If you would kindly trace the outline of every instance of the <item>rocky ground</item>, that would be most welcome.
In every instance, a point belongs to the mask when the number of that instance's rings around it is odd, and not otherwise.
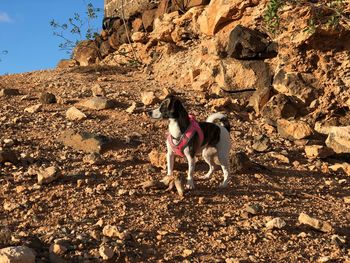
[[[326,138],[318,138],[289,140],[246,106],[246,99],[228,95],[218,96],[161,85],[149,74],[133,68],[88,66],[3,76],[0,76],[1,87],[17,89],[19,93],[7,91],[8,95],[0,97],[0,166],[0,249],[12,246],[27,246],[35,252],[37,262],[98,262],[105,260],[112,262],[173,262],[177,261],[198,262],[350,262],[350,207],[350,181],[346,171],[334,169],[334,164],[349,161],[344,157],[332,157],[325,159],[307,157],[305,151],[309,142]],[[182,198],[176,192],[163,189],[142,187],[143,183],[153,179],[160,180],[165,174],[164,163],[166,122],[150,120],[144,111],[156,106],[159,100],[171,90],[177,93],[191,113],[201,120],[214,111],[225,111],[230,118],[232,145],[232,179],[227,189],[218,189],[222,176],[219,169],[209,181],[199,179],[208,169],[200,157],[195,176],[196,190],[186,191]],[[250,165],[237,165],[238,152],[244,152],[251,160]],[[175,167],[181,177],[186,171],[186,163],[179,159]],[[79,135],[75,136],[66,132],[87,133],[90,139],[84,142]],[[95,94],[107,98],[107,104],[103,99],[87,102]],[[70,115],[65,113],[73,106],[80,110]],[[39,104],[36,108],[27,108]]]

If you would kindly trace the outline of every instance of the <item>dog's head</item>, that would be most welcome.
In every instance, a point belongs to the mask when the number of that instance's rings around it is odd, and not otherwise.
[[[184,114],[188,115],[180,100],[175,96],[171,94],[170,94],[162,101],[159,107],[155,109],[148,112],[149,116],[154,119],[161,119],[178,118],[182,115]]]

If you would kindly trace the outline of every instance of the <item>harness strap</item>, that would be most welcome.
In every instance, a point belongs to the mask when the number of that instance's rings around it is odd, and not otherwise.
[[[189,115],[190,122],[189,126],[185,132],[181,137],[178,143],[176,145],[173,141],[174,138],[173,138],[170,133],[168,134],[167,138],[168,142],[171,147],[172,151],[177,155],[183,157],[184,157],[184,153],[183,152],[184,150],[187,146],[191,138],[197,133],[199,138],[199,144],[197,145],[201,146],[204,139],[204,135],[198,123],[193,115]]]

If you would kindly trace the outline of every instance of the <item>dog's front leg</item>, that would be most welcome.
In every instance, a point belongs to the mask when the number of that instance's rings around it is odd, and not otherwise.
[[[173,171],[175,155],[172,150],[170,145],[167,140],[166,144],[167,146],[167,174],[168,176],[172,176],[173,175]]]
[[[191,156],[193,155],[190,153],[189,147],[186,147],[184,151],[184,153],[187,159],[188,163],[188,170],[187,181],[186,188],[190,189],[194,189],[194,183],[193,176],[195,168],[195,156]]]

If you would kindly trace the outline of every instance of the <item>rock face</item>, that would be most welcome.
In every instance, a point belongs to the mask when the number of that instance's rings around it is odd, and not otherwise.
[[[270,45],[270,43],[263,34],[255,30],[250,29],[245,27],[241,25],[237,25],[231,32],[229,36],[229,40],[227,48],[227,52],[229,56],[238,59],[261,59],[271,57],[277,56],[277,50],[273,50],[275,45]]]
[[[17,246],[15,247],[9,247],[1,249],[0,250],[0,262],[7,263],[35,263],[35,255],[32,249],[29,248],[25,246]]]
[[[142,13],[147,10],[154,8],[156,6],[155,2],[147,0],[133,0],[131,4],[127,1],[117,0],[105,0],[104,8],[105,16],[106,17],[122,17],[122,8],[121,10],[122,3],[124,3],[123,14],[124,12],[125,19],[129,19],[132,16]]]
[[[315,99],[316,95],[316,85],[317,85],[316,81],[311,74],[303,74],[295,72],[291,72],[287,73],[282,69],[277,72],[274,78],[273,85],[274,89],[283,94],[296,97],[302,101],[303,103],[310,104],[311,101]]]
[[[234,0],[230,1],[224,0],[212,0],[202,15],[199,19],[200,28],[201,32],[207,35],[212,36],[217,32],[227,23],[241,18],[248,7],[256,6],[260,2],[255,0]]]
[[[326,141],[326,145],[332,149],[337,153],[350,153],[350,126],[347,126],[343,127],[332,127]]]
[[[278,132],[282,137],[293,140],[296,140],[305,138],[313,134],[313,131],[310,126],[306,123],[302,121],[298,121],[294,120],[291,121],[283,119],[279,119],[277,122],[277,128]]]
[[[261,113],[263,117],[267,120],[268,123],[272,125],[276,125],[278,119],[283,118],[287,119],[296,116],[298,112],[297,104],[293,98],[289,96],[287,96],[283,94],[277,94],[270,99],[262,109]]]
[[[97,59],[98,59],[99,55],[98,49],[94,41],[90,40],[84,40],[86,41],[81,41],[75,48],[73,54],[73,59],[77,61],[78,62],[80,66],[87,66],[93,64],[95,64]]]
[[[92,153],[93,152],[100,153],[104,148],[107,142],[107,140],[105,137],[85,132],[79,133],[75,133],[74,131],[68,130],[62,133],[60,137],[60,141],[66,146],[72,147],[72,148],[86,152]]]

